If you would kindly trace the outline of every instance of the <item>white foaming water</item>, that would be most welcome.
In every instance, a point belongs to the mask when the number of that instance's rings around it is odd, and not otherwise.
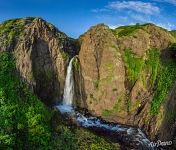
[[[63,101],[63,105],[67,105],[71,106],[72,104],[74,93],[74,84],[73,75],[72,66],[72,62],[74,58],[74,56],[70,61],[67,69],[67,73],[66,77],[64,90]]]
[[[60,105],[56,106],[60,111],[62,113],[73,113],[74,111],[73,107],[70,105]]]

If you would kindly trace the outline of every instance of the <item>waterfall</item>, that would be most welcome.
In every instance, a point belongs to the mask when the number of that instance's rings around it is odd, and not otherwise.
[[[74,56],[70,61],[68,66],[67,69],[67,73],[65,83],[64,91],[63,100],[63,104],[68,105],[70,105],[71,106],[73,101],[74,91],[74,86],[73,73],[72,66],[72,62],[74,58]]]
[[[63,103],[59,105],[56,106],[62,114],[67,114],[70,120],[70,117],[73,121],[74,120],[77,125],[96,131],[97,129],[97,133],[101,132],[106,134],[112,135],[112,139],[116,138],[125,143],[128,145],[132,146],[132,145],[138,149],[149,150],[153,150],[156,148],[150,146],[150,142],[145,135],[141,130],[135,127],[123,125],[119,125],[118,123],[113,123],[107,122],[103,120],[100,118],[95,117],[91,115],[83,114],[76,110],[74,108],[72,104],[73,100],[74,92],[74,83],[73,76],[72,63],[74,58],[72,58],[69,63],[68,67],[67,68],[67,73],[65,83],[63,99]]]

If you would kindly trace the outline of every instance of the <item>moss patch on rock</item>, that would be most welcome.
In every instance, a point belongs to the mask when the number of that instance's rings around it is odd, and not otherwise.
[[[147,72],[149,72],[151,76],[150,78],[151,84],[153,87],[156,80],[158,73],[158,71],[160,67],[160,54],[159,50],[155,49],[149,49],[147,52],[147,59],[145,63],[145,67],[147,70]]]
[[[62,57],[64,60],[65,61],[69,59],[69,54],[63,51],[61,53]]]
[[[143,68],[144,64],[144,60],[141,58],[136,57],[132,52],[130,49],[127,49],[124,51],[123,58],[124,59],[127,72],[127,77],[129,80],[130,81],[133,83],[138,79]]]
[[[72,63],[74,70],[76,70],[78,73],[80,70],[80,64],[78,59],[76,58],[75,57]]]
[[[108,109],[110,110],[106,109],[102,111],[102,116],[107,117],[109,117],[113,115],[116,115],[122,111],[121,106],[122,108],[123,98],[121,97],[117,97],[116,102],[112,109]]]
[[[145,73],[149,74],[149,79],[150,83],[147,83],[150,89],[154,92],[154,96],[151,105],[151,109],[150,111],[151,115],[156,115],[167,96],[173,84],[176,79],[176,62],[172,59],[170,58],[164,61],[161,60],[161,53],[158,49],[154,48],[152,48],[147,51],[146,56],[146,60],[137,57],[128,49],[126,49],[123,56],[125,63],[127,75],[128,80],[132,82],[133,83],[141,78],[141,80],[145,80],[140,76],[143,76],[142,72],[145,71]],[[130,109],[130,105],[128,103],[129,107]],[[144,86],[147,88],[145,84]],[[130,102],[130,100],[127,101]]]

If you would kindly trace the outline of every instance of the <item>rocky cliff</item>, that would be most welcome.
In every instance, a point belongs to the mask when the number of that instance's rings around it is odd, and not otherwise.
[[[0,51],[12,51],[16,58],[16,63],[17,69],[20,73],[22,77],[30,86],[34,91],[46,104],[50,105],[56,99],[61,99],[63,93],[65,78],[66,70],[69,59],[78,53],[79,47],[77,41],[68,37],[57,29],[52,25],[40,18],[25,18],[23,19],[17,19],[9,20],[5,22],[0,25]]]
[[[125,80],[125,70],[121,54],[116,43],[116,38],[108,27],[103,25],[99,25],[92,28],[82,37],[81,42],[81,46],[79,55],[82,75],[84,79],[84,83],[86,95],[87,99],[86,100],[89,110],[98,115],[102,114],[103,110],[108,109],[112,109],[119,100],[123,99],[125,92],[125,88],[124,84]],[[125,105],[122,104],[123,109],[125,109]],[[125,114],[121,114],[122,116]]]
[[[123,26],[112,30],[107,26],[102,24],[92,27],[77,40],[70,38],[50,24],[40,18],[25,18],[21,19],[15,19],[6,21],[0,25],[0,52],[5,51],[9,51],[13,53],[16,59],[16,67],[21,76],[28,84],[35,93],[42,99],[45,104],[50,105],[54,102],[62,100],[67,65],[70,59],[74,56],[73,66],[75,89],[74,104],[80,107],[88,109],[93,114],[99,116],[109,121],[117,122],[141,127],[153,139],[172,140],[176,134],[176,116],[175,111],[176,107],[175,96],[176,64],[175,59],[176,54],[174,50],[176,50],[175,46],[176,40],[175,35],[175,31],[169,32],[164,29],[151,24],[128,26]]]
[[[139,126],[147,132],[153,139],[157,138],[165,140],[173,140],[171,135],[175,134],[175,101],[174,97],[175,89],[171,90],[176,78],[175,72],[176,74],[175,60],[172,55],[171,46],[176,40],[172,34],[164,29],[151,24],[128,26],[120,27],[113,30],[102,24],[90,28],[90,30],[80,37],[81,48],[79,54],[82,76],[83,74],[86,97],[87,108],[93,113],[102,117],[107,120],[112,121]],[[170,91],[172,96],[168,98],[168,94]],[[165,127],[169,130],[164,130]],[[173,126],[170,129],[169,126]]]

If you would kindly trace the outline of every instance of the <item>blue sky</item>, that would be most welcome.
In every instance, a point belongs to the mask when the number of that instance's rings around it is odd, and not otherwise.
[[[112,28],[122,25],[126,25],[130,24],[151,22],[168,29],[176,29],[176,0],[114,0],[1,0],[0,5],[0,22],[8,19],[15,18],[30,16],[37,17],[41,17],[55,25],[58,29],[64,32],[69,36],[76,38],[80,35],[86,31],[92,26],[99,23],[104,23],[108,25]]]

